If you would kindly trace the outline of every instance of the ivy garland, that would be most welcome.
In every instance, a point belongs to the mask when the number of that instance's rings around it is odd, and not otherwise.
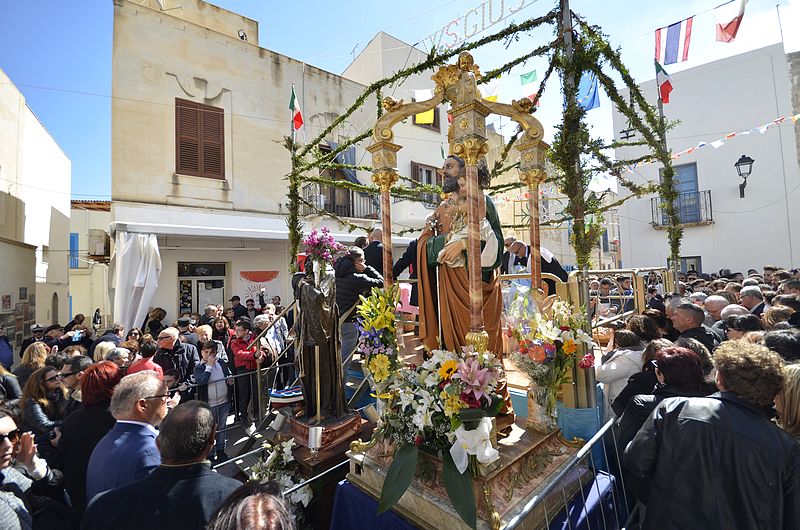
[[[556,169],[547,181],[556,183],[569,199],[565,217],[541,224],[554,225],[571,220],[573,224],[573,244],[579,266],[588,265],[591,248],[600,239],[603,213],[618,206],[632,196],[638,197],[658,190],[669,223],[668,234],[673,261],[679,254],[681,231],[674,201],[677,195],[673,185],[674,173],[665,140],[667,127],[644,97],[620,58],[619,51],[612,48],[598,27],[588,25],[579,15],[571,14],[580,32],[573,31],[573,55],[568,61],[562,45],[561,13],[557,7],[545,15],[509,26],[499,32],[447,51],[433,49],[424,61],[370,84],[356,100],[322,132],[304,146],[285,140],[292,157],[292,170],[289,175],[289,214],[288,218],[290,250],[294,264],[302,234],[298,210],[301,204],[318,214],[332,218],[350,231],[364,228],[318,207],[300,196],[300,187],[303,182],[346,189],[375,196],[380,193],[377,187],[322,177],[316,173],[329,169],[351,169],[355,171],[373,171],[371,166],[336,163],[337,154],[372,136],[371,128],[328,151],[319,150],[319,146],[327,136],[362,106],[368,97],[375,94],[377,118],[383,115],[382,100],[383,88],[414,75],[444,64],[459,54],[499,40],[518,38],[520,32],[529,32],[543,24],[556,22],[556,39],[485,73],[477,83],[486,83],[532,58],[551,52],[549,64],[535,96],[536,102],[541,98],[551,74],[557,70],[563,79],[579,79],[583,72],[592,72],[621,113],[628,119],[632,129],[641,134],[642,140],[602,142],[591,138],[584,121],[586,111],[577,103],[577,83],[563,83],[565,103],[563,117],[548,157]],[[609,204],[602,204],[606,194],[587,193],[591,176],[600,172],[611,172],[631,194]],[[637,184],[621,176],[623,168],[637,162],[657,160],[664,165],[661,183]],[[422,194],[441,193],[440,187],[421,184],[410,177],[399,176],[400,180],[414,185],[393,187],[391,194],[404,199],[423,202]],[[521,136],[522,130],[518,128],[491,169],[491,179],[517,168],[519,163],[505,164],[511,148]],[[651,153],[629,160],[613,160],[603,151],[629,146],[650,146]],[[622,98],[611,79],[603,70],[604,62],[619,73],[630,94],[630,104]],[[521,181],[490,186],[487,190],[492,195],[525,187]],[[400,235],[416,231],[413,227],[393,233]],[[522,228],[528,226],[502,225],[506,228]],[[536,112],[536,104],[530,112]]]

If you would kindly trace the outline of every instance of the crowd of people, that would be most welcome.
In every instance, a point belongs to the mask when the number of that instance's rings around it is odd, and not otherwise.
[[[626,486],[639,504],[641,528],[800,528],[800,406],[800,281],[797,270],[788,271],[767,265],[762,271],[750,270],[747,277],[725,269],[714,275],[692,273],[680,274],[677,292],[664,294],[662,279],[652,272],[647,279],[647,308],[639,314],[633,311],[631,277],[593,278],[594,315],[613,329],[613,338],[595,371],[598,382],[603,383],[605,415],[616,418],[615,439],[622,457],[622,471]],[[610,323],[615,314],[624,316]]]
[[[206,306],[204,315],[183,315],[169,326],[164,323],[166,312],[159,308],[151,310],[141,328],[126,329],[117,322],[96,336],[80,314],[65,327],[33,325],[19,352],[20,362],[13,367],[13,355],[0,365],[0,520],[3,528],[202,528],[209,523],[215,528],[251,528],[245,521],[279,521],[284,526],[255,526],[259,528],[292,528],[292,518],[276,486],[253,488],[213,472],[210,464],[225,462],[229,417],[232,413],[248,435],[253,433],[257,408],[255,373],[258,362],[271,362],[286,350],[290,333],[278,295],[266,304],[262,294],[257,311],[251,299],[241,306],[239,296],[231,298],[231,307]],[[119,499],[136,500],[121,511]],[[275,376],[268,383],[279,384],[283,380]],[[256,336],[267,329],[259,341]]]

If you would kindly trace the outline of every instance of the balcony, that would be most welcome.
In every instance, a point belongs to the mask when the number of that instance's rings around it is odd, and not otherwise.
[[[363,219],[379,219],[379,203],[376,196],[361,193],[350,190],[312,183],[305,185],[302,189],[302,196],[304,200],[314,205],[315,209],[306,205],[302,205],[302,215],[313,215],[316,208],[333,214],[340,217]]]
[[[679,194],[675,202],[680,224],[684,226],[694,226],[707,225],[713,223],[713,214],[710,190],[684,193]],[[670,225],[663,207],[665,201],[660,198],[651,198],[651,205],[652,219],[651,223],[656,229],[660,229]]]

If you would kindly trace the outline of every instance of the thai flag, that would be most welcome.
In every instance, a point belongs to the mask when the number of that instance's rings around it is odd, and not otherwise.
[[[688,60],[689,51],[692,29],[693,16],[666,27],[658,28],[655,32],[655,60],[662,64],[672,64]]]

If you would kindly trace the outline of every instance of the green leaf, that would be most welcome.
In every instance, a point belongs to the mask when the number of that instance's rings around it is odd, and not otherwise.
[[[449,498],[458,514],[466,524],[475,530],[477,519],[477,511],[472,484],[472,480],[469,472],[465,470],[463,474],[459,473],[454,463],[449,450],[442,450],[443,464],[443,482]]]
[[[416,445],[411,444],[402,447],[395,453],[394,458],[387,472],[382,490],[378,513],[381,513],[393,507],[402,496],[410,484],[417,466],[418,449]]]

